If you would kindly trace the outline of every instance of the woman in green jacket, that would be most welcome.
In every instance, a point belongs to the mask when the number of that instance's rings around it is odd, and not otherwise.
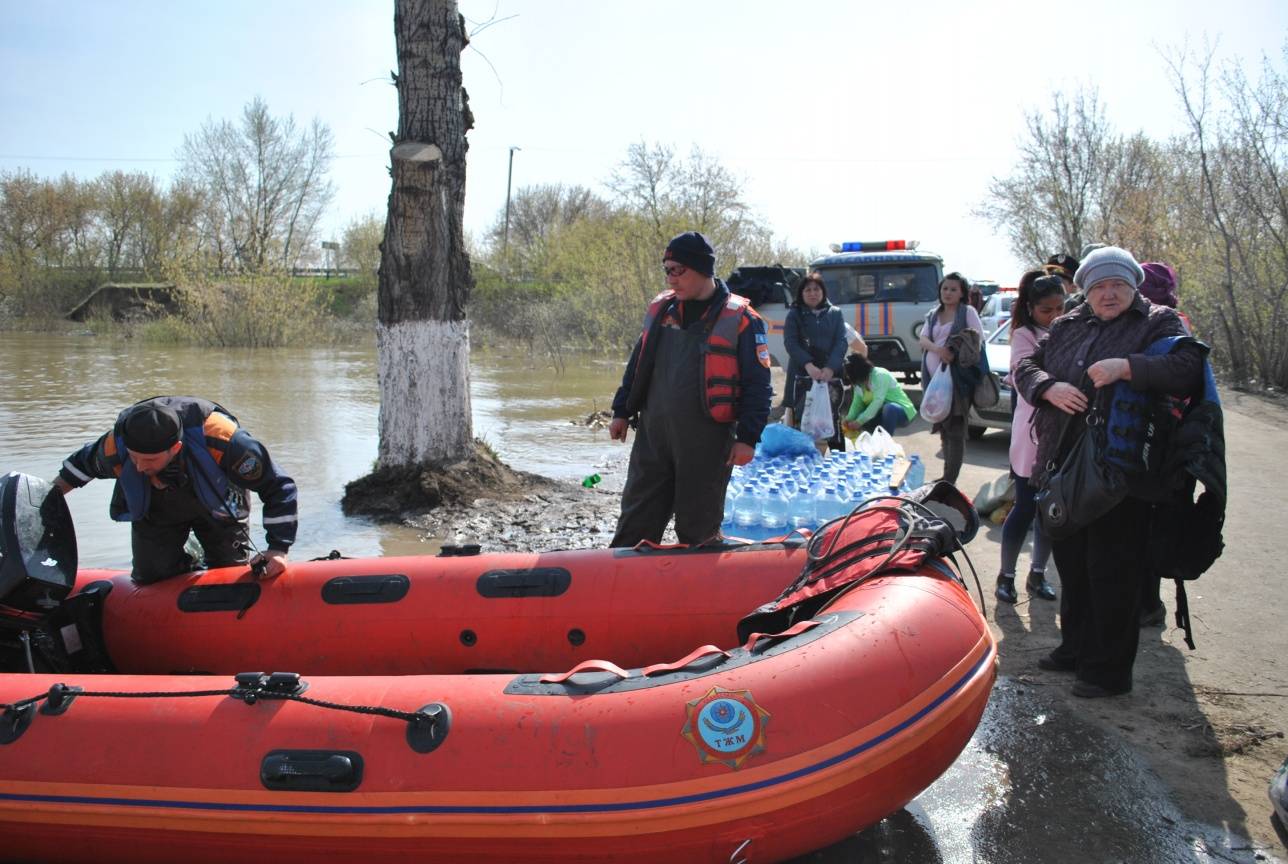
[[[872,432],[879,425],[892,435],[897,429],[909,424],[916,415],[916,409],[892,374],[884,368],[875,366],[864,356],[853,354],[846,359],[845,366],[847,377],[854,387],[854,393],[851,405],[843,424],[844,428],[853,431],[864,429]]]

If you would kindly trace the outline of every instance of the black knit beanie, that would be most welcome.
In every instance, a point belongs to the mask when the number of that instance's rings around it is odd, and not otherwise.
[[[688,267],[707,277],[715,276],[715,255],[713,247],[700,232],[690,231],[678,235],[669,242],[663,257],[664,261],[671,260]]]
[[[133,406],[125,412],[122,424],[122,431],[127,449],[144,454],[154,454],[166,451],[179,440],[181,428],[177,414],[172,408],[151,402],[143,402]]]

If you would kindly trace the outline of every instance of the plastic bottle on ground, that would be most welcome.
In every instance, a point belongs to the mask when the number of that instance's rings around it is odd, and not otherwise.
[[[908,490],[910,491],[924,485],[925,479],[925,466],[918,455],[913,455],[910,459],[910,466],[905,477],[905,483]]]

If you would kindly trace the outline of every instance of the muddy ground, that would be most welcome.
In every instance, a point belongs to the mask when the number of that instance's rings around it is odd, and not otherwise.
[[[1155,781],[1168,809],[1157,824],[1176,827],[1182,819],[1208,826],[1205,855],[1184,860],[1284,860],[1284,838],[1272,821],[1266,786],[1288,753],[1288,602],[1285,589],[1285,547],[1279,545],[1288,511],[1288,480],[1283,453],[1288,452],[1288,407],[1283,400],[1232,392],[1224,393],[1230,491],[1225,554],[1213,569],[1188,587],[1197,649],[1188,650],[1180,630],[1170,627],[1144,630],[1131,695],[1090,701],[1071,696],[1069,675],[1039,670],[1035,662],[1058,641],[1058,603],[1026,600],[996,609],[991,590],[1000,555],[1000,527],[988,524],[968,550],[985,586],[988,617],[1000,642],[1002,687],[1028,694],[1022,714],[1049,716],[1056,725],[1048,735],[1028,729],[1012,743],[1026,750],[1013,756],[1035,774],[1069,782],[1069,773],[1080,760],[1077,741],[1099,737]],[[444,542],[479,541],[487,551],[605,546],[613,532],[628,449],[623,446],[619,460],[601,470],[603,484],[594,490],[519,474],[510,479],[480,473],[489,483],[460,490],[465,497],[455,506],[403,517]],[[1123,779],[1109,773],[1077,779],[1063,797],[1040,790],[1030,820],[1012,831],[1045,830],[1062,837],[1069,827],[1094,821],[1097,796],[1078,794],[1087,785],[1121,786]],[[969,444],[960,486],[971,495],[1007,470],[1007,435],[993,431]],[[897,437],[907,451],[926,458],[931,477],[940,459],[938,440],[920,419]],[[999,753],[1003,746],[1011,718],[995,722],[988,734]],[[1170,584],[1162,590],[1170,617],[1175,605]],[[1150,860],[1177,860],[1160,845]],[[882,831],[900,833],[899,825],[883,823]],[[1031,860],[1070,860],[1039,855]]]

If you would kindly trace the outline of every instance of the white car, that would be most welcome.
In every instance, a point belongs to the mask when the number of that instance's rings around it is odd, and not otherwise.
[[[982,412],[972,406],[968,421],[968,433],[973,440],[983,436],[988,429],[998,429],[1010,433],[1014,402],[1013,390],[1010,380],[1010,348],[1009,341],[1010,323],[1009,315],[985,340],[984,346],[991,373],[997,381],[1000,397],[997,404],[992,408]],[[994,299],[999,295],[995,295],[989,299]]]
[[[995,331],[1005,322],[1010,321],[1012,301],[1018,296],[1018,292],[1012,291],[998,291],[987,298],[980,313],[981,320],[986,338]]]

